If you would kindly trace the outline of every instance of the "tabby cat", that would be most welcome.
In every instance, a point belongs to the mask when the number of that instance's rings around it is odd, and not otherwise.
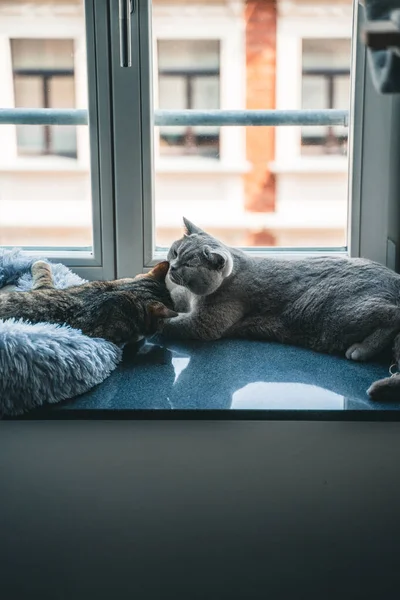
[[[30,292],[9,292],[0,295],[0,319],[19,318],[35,323],[44,322],[67,324],[80,330],[89,337],[100,337],[120,345],[152,335],[161,330],[164,320],[178,315],[172,309],[171,297],[165,285],[165,278],[170,264],[165,261],[155,266],[149,273],[132,278],[121,279],[113,281],[96,281],[64,289],[55,289],[50,265],[43,261],[37,261],[32,266],[33,286]]]
[[[364,259],[333,257],[314,257],[295,260],[284,258],[252,258],[238,249],[226,246],[184,218],[186,230],[184,236],[172,244],[168,254],[170,266],[166,282],[171,292],[175,308],[180,314],[166,323],[163,334],[169,337],[187,339],[214,340],[227,337],[267,340],[302,346],[321,352],[345,354],[348,359],[359,361],[371,359],[387,347],[393,346],[395,363],[399,369],[400,357],[400,276],[382,265]],[[375,382],[368,391],[373,399],[400,399],[400,375]]]

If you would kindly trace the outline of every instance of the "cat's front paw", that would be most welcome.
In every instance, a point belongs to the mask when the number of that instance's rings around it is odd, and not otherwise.
[[[364,361],[370,359],[370,353],[368,349],[363,344],[357,343],[349,347],[345,355],[347,359],[357,361]]]

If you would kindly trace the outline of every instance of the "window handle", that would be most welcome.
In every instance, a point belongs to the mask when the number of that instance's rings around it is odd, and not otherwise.
[[[119,27],[120,49],[120,66],[125,68],[132,66],[131,45],[131,14],[134,10],[134,0],[119,0]]]

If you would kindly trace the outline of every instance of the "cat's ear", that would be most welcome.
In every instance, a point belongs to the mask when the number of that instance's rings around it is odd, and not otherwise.
[[[152,302],[146,307],[151,315],[157,318],[173,318],[178,316],[178,313],[168,308],[160,302]]]
[[[216,249],[212,249],[210,246],[206,245],[203,249],[203,253],[209,263],[211,267],[217,270],[221,270],[225,266],[227,258],[223,253]]]
[[[153,269],[146,274],[144,275],[147,277],[151,277],[161,282],[165,281],[165,279],[169,269],[169,262],[167,261],[163,261],[154,266]]]
[[[188,236],[192,234],[205,234],[205,232],[190,221],[187,218],[183,217],[183,220],[185,229],[184,236]]]

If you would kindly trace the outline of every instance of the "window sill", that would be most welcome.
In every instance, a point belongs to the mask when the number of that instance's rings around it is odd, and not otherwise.
[[[271,172],[277,174],[346,174],[348,170],[348,160],[347,156],[340,157],[326,156],[322,157],[315,157],[311,158],[307,157],[300,157],[291,161],[274,161],[269,163],[268,167]]]
[[[39,200],[24,199],[20,200],[0,200],[0,220],[2,228],[12,227],[25,228],[59,228],[63,229],[68,228],[90,228],[92,224],[91,208],[85,197],[77,200],[59,200],[55,199]]]
[[[305,349],[264,342],[240,340],[222,340],[215,342],[164,343],[162,339],[150,343],[125,348],[122,365],[100,385],[89,392],[67,402],[28,413],[27,418],[42,418],[47,415],[51,418],[67,418],[84,413],[95,416],[98,410],[120,418],[121,411],[132,418],[144,412],[159,419],[163,413],[176,418],[180,412],[208,411],[210,415],[222,413],[232,418],[242,418],[243,413],[252,418],[304,418],[325,419],[329,414],[331,418],[344,419],[346,414],[361,415],[368,411],[368,418],[379,418],[378,415],[400,415],[400,403],[372,403],[365,392],[373,381],[387,376],[388,365],[381,363],[360,364],[340,357],[319,354]]]
[[[178,157],[174,158],[156,159],[155,164],[155,173],[158,174],[198,174],[214,174],[218,175],[233,174],[243,174],[250,171],[250,164],[246,162],[241,162],[235,163],[220,161],[216,159],[205,159],[197,157]]]
[[[44,158],[40,157],[40,158],[33,157],[27,159],[25,158],[21,159],[19,158],[12,162],[4,163],[0,163],[0,172],[24,172],[28,173],[32,172],[37,173],[37,172],[72,173],[88,173],[90,169],[89,165],[84,164],[78,160],[72,159]]]
[[[213,201],[213,209],[211,213],[206,212],[206,201],[199,202],[191,205],[191,219],[195,222],[202,223],[204,228],[249,230],[250,231],[259,231],[264,228],[269,230],[328,229],[343,229],[345,225],[345,213],[338,211],[337,203],[314,203],[311,210],[295,210],[299,205],[295,203],[288,204],[284,209],[277,208],[276,212],[246,212],[242,210],[226,209],[226,199],[219,202]],[[173,206],[168,203],[159,203],[158,208],[159,227],[164,229],[180,227],[182,216],[182,207],[180,202]]]

